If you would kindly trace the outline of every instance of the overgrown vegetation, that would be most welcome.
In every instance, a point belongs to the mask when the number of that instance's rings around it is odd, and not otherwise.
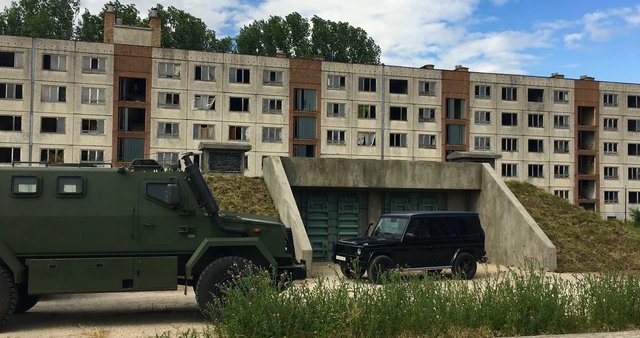
[[[633,274],[609,274],[580,277],[571,281],[562,278],[558,275],[546,275],[541,270],[529,268],[524,271],[501,272],[485,279],[477,279],[470,282],[440,278],[395,278],[379,287],[368,284],[341,280],[333,284],[323,278],[315,280],[313,286],[298,285],[281,292],[281,286],[273,284],[266,272],[251,273],[234,280],[234,285],[225,290],[224,302],[218,301],[214,312],[216,316],[213,329],[219,337],[406,337],[425,336],[484,337],[508,335],[528,335],[627,330],[640,327],[640,276]]]
[[[528,183],[516,181],[510,181],[506,184],[516,196],[557,248],[557,257],[558,271],[567,272],[633,271],[640,270],[640,233],[625,226],[623,222],[612,220],[603,220],[600,215],[583,209]]]
[[[278,213],[264,181],[262,178],[255,178],[232,174],[210,174],[205,176],[205,180],[219,205],[221,211],[237,212],[276,217],[279,217]]]

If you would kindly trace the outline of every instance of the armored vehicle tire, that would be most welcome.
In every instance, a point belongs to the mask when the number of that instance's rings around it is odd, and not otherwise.
[[[17,285],[17,305],[15,311],[16,314],[20,314],[25,312],[29,310],[36,305],[40,298],[39,296],[33,295],[29,295],[27,289],[27,284]]]
[[[352,269],[351,269],[344,265],[340,265],[340,269],[342,273],[345,277],[349,279],[362,278],[364,271],[357,272]]]
[[[249,264],[248,260],[244,258],[235,256],[229,256],[220,258],[212,262],[203,270],[198,279],[195,289],[195,297],[200,310],[206,318],[211,317],[211,308],[213,297],[219,297],[223,294],[221,292],[223,284],[230,282],[233,277],[233,273],[245,270]]]
[[[17,289],[15,285],[11,274],[6,267],[0,265],[0,326],[2,326],[5,322],[15,311],[17,304]]]
[[[452,265],[452,271],[454,275],[464,279],[471,279],[475,276],[477,268],[476,260],[474,256],[468,253],[464,252],[458,254]]]
[[[367,271],[369,281],[373,283],[379,284],[387,278],[389,270],[393,269],[395,265],[392,259],[385,255],[381,255],[373,258],[370,262]]]

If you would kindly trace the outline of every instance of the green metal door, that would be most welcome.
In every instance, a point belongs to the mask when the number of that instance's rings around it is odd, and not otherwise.
[[[425,211],[442,210],[444,209],[442,203],[439,203],[441,197],[437,194],[429,193],[407,192],[387,192],[385,196],[384,213],[389,213],[407,211]]]
[[[306,208],[305,226],[313,251],[313,259],[324,259],[330,254],[329,241],[329,202],[327,194],[314,193],[314,194],[307,195]]]

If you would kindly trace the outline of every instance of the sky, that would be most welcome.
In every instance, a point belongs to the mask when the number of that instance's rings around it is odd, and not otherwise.
[[[379,0],[324,0],[320,1],[290,0],[141,0],[134,3],[145,18],[149,9],[159,3],[166,7],[174,6],[202,19],[219,37],[236,35],[241,27],[257,19],[265,19],[272,15],[284,16],[295,11],[308,19],[316,15],[327,20],[347,22],[366,31],[382,49],[381,61],[388,65],[417,67],[433,63],[437,69],[452,69],[457,65],[468,67],[470,71],[549,76],[553,73],[560,73],[569,78],[578,78],[582,75],[593,76],[596,80],[640,83],[640,66],[636,65],[640,48],[640,1],[612,0]],[[94,14],[99,12],[107,0],[81,0],[81,6]],[[0,0],[0,9],[10,4],[10,0]],[[121,3],[133,3],[125,0]]]

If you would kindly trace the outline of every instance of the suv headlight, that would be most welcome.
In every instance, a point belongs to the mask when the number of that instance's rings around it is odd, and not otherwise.
[[[357,256],[360,256],[362,252],[362,249],[360,248],[359,247],[356,251]]]

